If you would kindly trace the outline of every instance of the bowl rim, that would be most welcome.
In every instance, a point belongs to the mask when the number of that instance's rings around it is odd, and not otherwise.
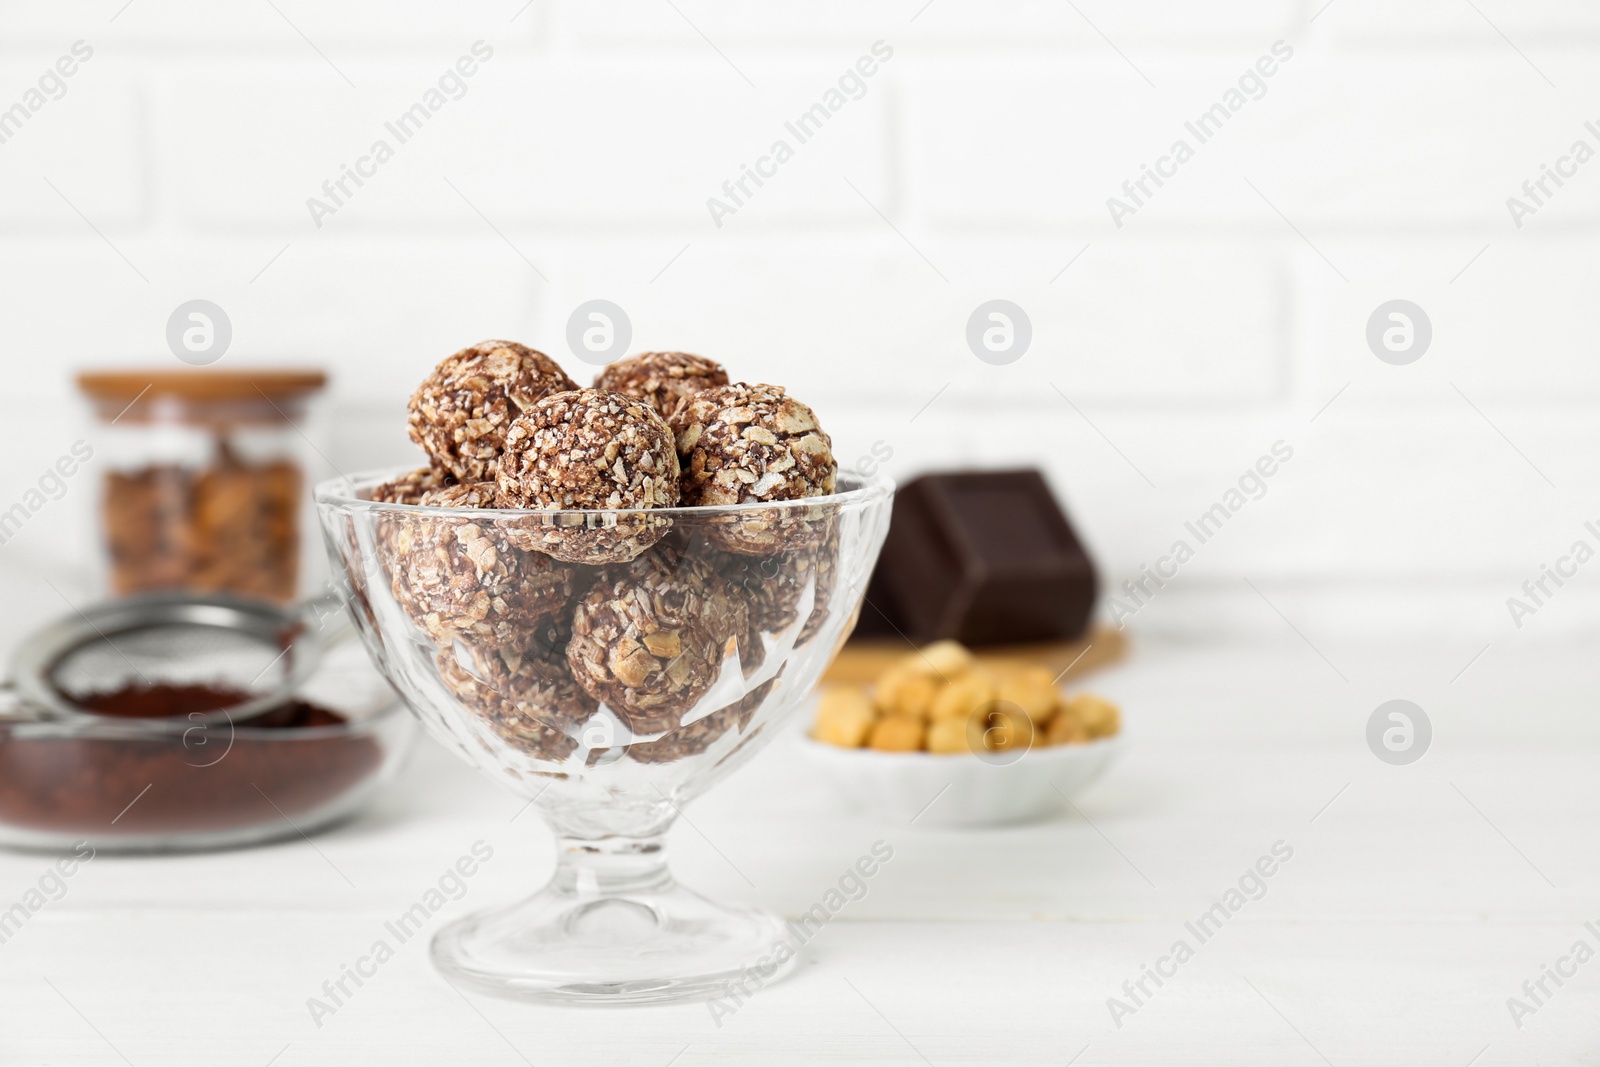
[[[826,758],[878,763],[886,768],[893,766],[952,766],[966,756],[968,764],[1003,769],[1016,766],[1039,753],[1047,757],[1053,754],[1080,756],[1093,752],[1115,751],[1125,745],[1126,731],[1109,736],[1086,741],[1051,745],[1030,746],[1019,759],[1005,764],[995,764],[976,758],[973,753],[934,753],[923,750],[908,752],[885,752],[864,747],[846,748],[815,739],[807,728],[799,732],[798,739],[805,750],[820,754],[826,753]]]
[[[643,516],[693,519],[778,509],[793,510],[869,503],[888,499],[895,491],[895,483],[885,475],[864,476],[855,472],[840,472],[839,481],[851,483],[849,488],[828,495],[727,505],[679,506],[663,508],[587,509],[528,509],[456,507],[378,502],[357,495],[397,476],[417,469],[413,465],[367,470],[328,479],[316,485],[313,496],[319,508],[336,508],[373,513],[421,514],[482,519],[487,511],[497,519],[525,517],[582,516]]]

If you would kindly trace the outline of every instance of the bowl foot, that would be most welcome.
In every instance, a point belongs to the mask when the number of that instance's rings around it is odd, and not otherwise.
[[[432,960],[454,984],[483,993],[522,1000],[566,1004],[633,1004],[728,999],[730,1011],[758,990],[784,977],[794,965],[795,941],[782,919],[758,910],[724,907],[671,882],[648,890],[618,895],[589,895],[548,887],[527,900],[469,915],[440,930],[432,942]]]

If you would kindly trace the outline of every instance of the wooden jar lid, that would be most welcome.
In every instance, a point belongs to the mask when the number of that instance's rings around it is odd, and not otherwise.
[[[192,402],[258,400],[264,396],[272,400],[300,399],[323,388],[328,380],[325,372],[313,369],[277,370],[240,368],[224,370],[199,369],[189,370],[109,370],[80,372],[76,378],[80,389],[93,399],[130,401],[139,395],[168,396]]]
[[[99,370],[79,372],[76,383],[103,419],[134,422],[170,421],[217,426],[241,423],[285,421],[297,417],[307,399],[326,385],[327,373],[314,369],[265,369],[239,368],[223,370],[200,368],[190,370],[156,369]]]

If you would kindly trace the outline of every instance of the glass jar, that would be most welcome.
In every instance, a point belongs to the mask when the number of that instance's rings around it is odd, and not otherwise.
[[[278,602],[292,601],[303,591],[302,544],[311,521],[305,501],[317,451],[301,429],[311,399],[327,382],[319,370],[194,370],[82,372],[77,384],[90,400],[98,423],[94,443],[105,464],[100,509],[102,537],[106,553],[106,585],[115,596],[159,590],[222,591]]]

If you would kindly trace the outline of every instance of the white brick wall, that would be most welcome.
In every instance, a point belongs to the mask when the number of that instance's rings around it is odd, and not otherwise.
[[[183,299],[215,299],[234,319],[233,362],[325,362],[333,371],[330,457],[345,468],[409,460],[398,407],[426,366],[455,347],[493,334],[520,337],[591,373],[565,350],[564,322],[577,302],[604,296],[630,312],[636,344],[704,350],[748,377],[784,381],[820,408],[846,462],[887,441],[897,478],[936,465],[1042,463],[1064,495],[1115,583],[1151,560],[1277,438],[1294,443],[1297,458],[1140,619],[1138,626],[1210,625],[1209,611],[1252,618],[1246,575],[1339,627],[1377,626],[1351,590],[1409,590],[1432,606],[1427,625],[1500,627],[1505,597],[1595,511],[1600,362],[1595,358],[1600,160],[1584,166],[1518,229],[1504,202],[1600,123],[1600,7],[1576,0],[1383,3],[1378,0],[1117,3],[951,0],[761,5],[715,0],[570,0],[220,5],[193,0],[100,0],[79,4],[9,3],[0,26],[0,112],[80,39],[96,53],[0,150],[0,346],[8,373],[0,390],[0,500],[15,498],[35,461],[78,434],[69,374],[83,364],[163,362],[165,317]],[[495,57],[319,229],[305,205],[480,38]],[[720,228],[706,205],[880,39],[895,50],[851,100]],[[1295,55],[1119,229],[1105,206],[1281,38]],[[1365,346],[1366,317],[1393,297],[1417,301],[1434,321],[1433,349],[1412,367],[1381,364]],[[1011,367],[983,365],[965,347],[965,321],[979,302],[1012,299],[1032,317],[1033,348]],[[84,542],[42,520],[5,553],[69,560]],[[1574,596],[1556,624],[1592,625],[1596,611]]]
[[[1077,8],[1044,0],[1016,0],[1002,5],[920,0],[831,0],[802,7],[740,4],[729,0],[688,0],[677,5],[683,14],[649,0],[627,0],[598,6],[575,0],[557,0],[555,23],[580,41],[653,45],[671,42],[692,44],[701,40],[696,28],[755,51],[771,49],[793,40],[826,41],[872,34],[966,48],[976,42],[1001,42],[1014,48],[1035,45],[1082,50],[1105,48],[1098,30],[1117,40],[1140,44],[1217,44],[1286,33],[1297,19],[1296,5],[1264,0],[1161,0],[1134,8],[1114,0],[1079,0]]]
[[[140,0],[88,0],[67,6],[47,0],[8,0],[5,13],[9,38],[30,43],[91,36],[156,49],[197,47],[200,52],[278,50],[301,52],[307,38],[318,46],[342,46],[352,56],[371,53],[375,45],[381,50],[433,47],[466,34],[470,40],[493,28],[499,36],[531,37],[543,11],[536,4],[512,23],[519,6],[484,0],[455,0],[447,4],[418,0],[343,0],[330,4],[307,0],[274,0],[272,5],[221,5],[203,0],[165,0],[153,4]],[[329,52],[337,64],[343,57]]]
[[[1519,44],[1545,45],[1576,42],[1593,44],[1600,35],[1600,10],[1582,0],[1474,0],[1482,14],[1452,0],[1412,0],[1400,5],[1381,0],[1338,0],[1339,5],[1319,27],[1341,39],[1364,41],[1381,40],[1421,44],[1432,41],[1454,45],[1467,42],[1489,45],[1501,44],[1496,28]],[[1314,0],[1315,7],[1321,7],[1325,0]]]

